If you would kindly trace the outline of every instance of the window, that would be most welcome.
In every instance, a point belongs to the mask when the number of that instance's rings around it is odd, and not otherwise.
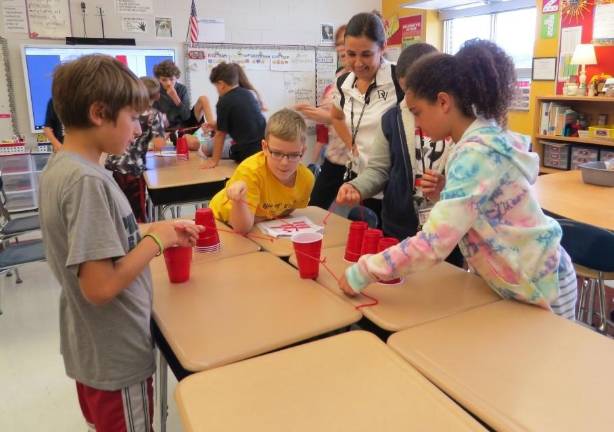
[[[444,51],[451,54],[455,54],[466,40],[477,38],[487,39],[496,43],[508,53],[512,58],[520,76],[526,74],[526,69],[530,70],[532,63],[536,22],[536,9],[532,8],[522,9],[502,12],[453,18],[446,20],[444,26]]]

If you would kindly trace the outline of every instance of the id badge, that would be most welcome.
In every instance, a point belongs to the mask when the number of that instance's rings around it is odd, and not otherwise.
[[[429,217],[432,207],[423,207],[418,210],[418,215],[419,223],[420,227],[424,226]]]
[[[353,179],[352,177],[353,171],[352,172],[353,163],[351,157],[350,157],[345,166],[346,167],[345,172],[343,177],[343,181],[346,182],[347,182]]]

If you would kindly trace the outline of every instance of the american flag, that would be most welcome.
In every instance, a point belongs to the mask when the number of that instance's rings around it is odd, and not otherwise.
[[[192,0],[191,5],[191,9],[189,23],[189,27],[188,31],[191,44],[198,42],[199,29],[198,24],[197,14],[195,4],[195,0]]]

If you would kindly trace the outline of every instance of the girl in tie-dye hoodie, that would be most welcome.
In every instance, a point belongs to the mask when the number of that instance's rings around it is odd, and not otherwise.
[[[513,61],[498,47],[489,41],[473,40],[467,42],[456,55],[434,54],[419,60],[408,72],[406,101],[416,120],[426,134],[437,140],[450,136],[455,143],[446,165],[446,179],[441,194],[421,232],[376,255],[365,255],[354,265],[348,268],[340,283],[340,288],[349,295],[354,295],[374,281],[391,279],[408,272],[424,270],[444,259],[457,243],[470,266],[501,296],[535,304],[569,318],[575,316],[576,286],[575,274],[570,258],[560,245],[561,228],[555,220],[542,213],[532,188],[538,174],[539,160],[537,154],[529,152],[529,139],[505,129],[507,110],[514,90],[515,78]]]

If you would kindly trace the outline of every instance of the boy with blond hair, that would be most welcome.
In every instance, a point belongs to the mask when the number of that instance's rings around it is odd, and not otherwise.
[[[270,116],[261,145],[262,150],[244,160],[238,167],[224,189],[215,195],[209,204],[216,218],[231,225],[236,232],[248,233],[256,222],[287,216],[295,209],[306,207],[314,184],[314,175],[300,162],[306,147],[305,141],[306,125],[302,117],[296,112],[289,109],[283,109]]]
[[[141,132],[138,120],[139,114],[149,106],[149,98],[146,88],[126,66],[112,57],[101,55],[89,55],[61,65],[55,70],[52,90],[55,109],[65,127],[66,133],[63,147],[49,163],[42,175],[40,193],[40,215],[43,238],[50,268],[62,287],[60,298],[60,321],[61,349],[67,375],[75,380],[80,407],[90,428],[99,432],[125,430],[151,431],[153,412],[152,375],[155,368],[150,322],[152,306],[152,285],[148,262],[166,248],[177,245],[188,246],[194,245],[202,226],[168,222],[153,224],[142,239],[128,201],[110,174],[98,162],[102,153],[121,154]]]

